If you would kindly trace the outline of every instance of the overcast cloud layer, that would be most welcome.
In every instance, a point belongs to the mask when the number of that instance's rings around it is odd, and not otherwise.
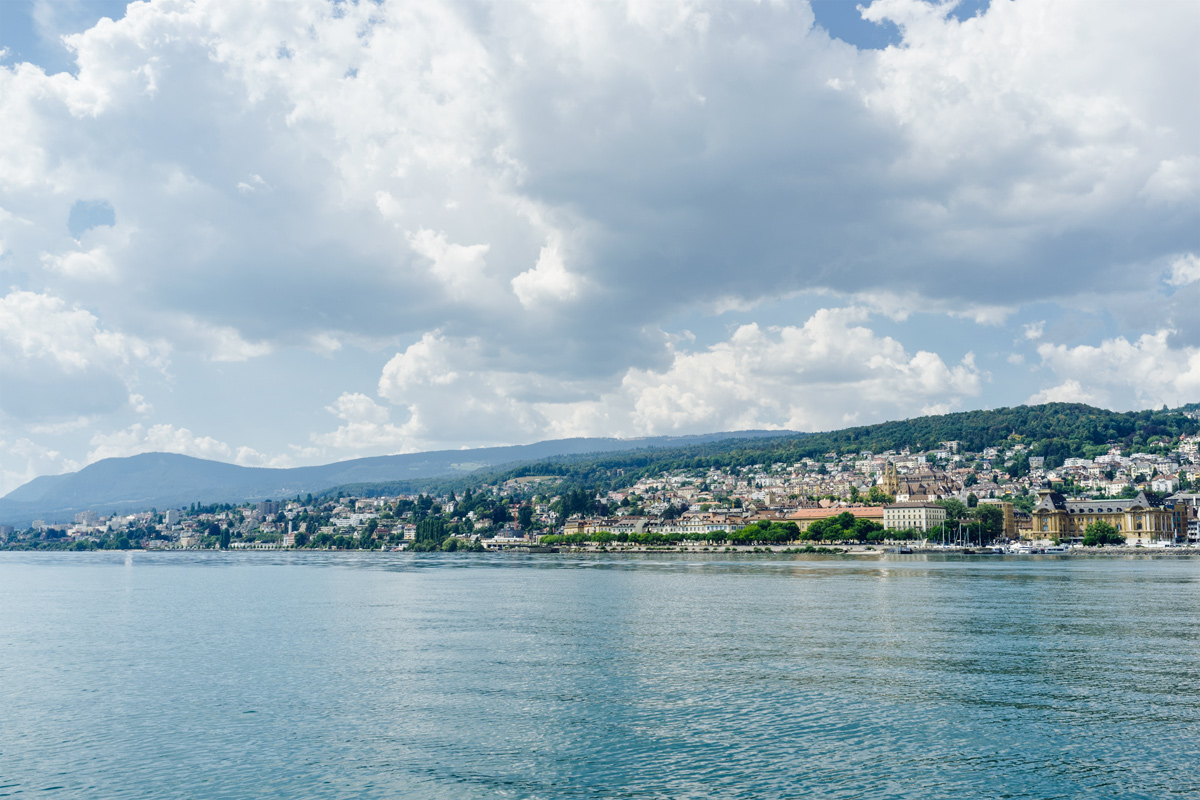
[[[381,2],[133,2],[118,20],[91,20],[59,41],[50,5],[28,6],[44,45],[66,46],[67,73],[22,61],[10,43],[0,70],[0,490],[110,456],[162,449],[248,464],[292,465],[392,452],[524,442],[577,435],[633,436],[751,428],[823,429],[950,410],[1066,399],[1125,409],[1200,401],[1200,6],[1194,2],[1033,2],[998,0],[974,18],[922,0],[874,0],[862,17],[899,30],[899,44],[870,51],[830,36],[806,2]]]

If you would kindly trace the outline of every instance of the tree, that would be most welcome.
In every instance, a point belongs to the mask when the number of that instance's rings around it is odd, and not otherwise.
[[[964,481],[964,487],[970,487],[976,485],[978,482],[978,478],[976,473],[972,472],[973,473],[968,474]]]
[[[1117,545],[1125,543],[1126,539],[1111,524],[1098,520],[1087,527],[1083,541],[1083,545],[1088,547],[1101,546],[1108,544]]]
[[[973,515],[979,520],[981,528],[981,535],[984,540],[991,541],[1000,538],[1004,530],[1004,513],[999,506],[988,504],[984,504],[975,508]]]
[[[967,499],[967,504],[968,508],[977,508],[979,500],[977,496],[973,493],[969,493]]]
[[[870,487],[867,497],[868,502],[873,505],[881,505],[894,502],[894,496],[887,494],[879,485],[874,485]]]
[[[1024,452],[1020,452],[1014,459],[1012,463],[1007,466],[1006,471],[1010,479],[1029,474],[1030,469],[1028,459],[1028,455]]]
[[[445,524],[441,518],[437,519],[428,518],[420,521],[417,525],[416,535],[415,539],[417,543],[430,542],[436,545],[441,543],[446,537]]]
[[[518,523],[522,529],[527,529],[532,525],[533,509],[529,504],[524,504],[519,508],[518,515]]]
[[[941,505],[947,511],[947,523],[956,522],[961,519],[965,518],[968,514],[968,508],[964,503],[954,497],[941,500],[935,501],[937,505]]]
[[[498,525],[502,525],[512,520],[507,504],[502,501],[493,506],[490,514],[493,524]]]
[[[217,539],[221,549],[228,549],[230,538],[230,533],[227,528],[223,530],[218,523],[212,522],[206,527],[205,535]]]

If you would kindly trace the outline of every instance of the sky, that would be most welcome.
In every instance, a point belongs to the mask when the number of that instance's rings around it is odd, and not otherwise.
[[[1200,401],[1200,3],[1181,2],[842,0],[706,0],[382,2],[170,0],[131,3],[3,0],[0,20],[0,492],[109,457],[164,450],[253,466],[294,466],[391,453],[523,443],[575,436],[640,436],[748,429],[825,430],[931,413],[1076,400],[1121,411]]]

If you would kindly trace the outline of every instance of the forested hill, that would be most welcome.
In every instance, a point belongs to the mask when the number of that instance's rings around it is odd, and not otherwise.
[[[1184,409],[1134,412],[1115,412],[1080,404],[1050,403],[1036,406],[1024,406],[932,416],[818,434],[803,441],[806,450],[821,449],[842,453],[869,450],[874,452],[909,447],[914,451],[934,449],[942,441],[959,441],[960,449],[977,452],[985,448],[1020,442],[1034,449],[1031,455],[1044,456],[1051,462],[1068,457],[1088,457],[1104,453],[1111,444],[1132,450],[1147,450],[1158,439],[1196,433],[1200,424],[1183,413]]]
[[[506,468],[493,468],[455,479],[337,487],[348,494],[455,490],[527,476],[553,475],[562,477],[565,485],[615,489],[664,470],[795,462],[805,458],[820,458],[829,453],[881,452],[909,447],[915,452],[936,449],[942,441],[958,441],[960,451],[978,452],[985,448],[1024,443],[1032,456],[1044,456],[1048,467],[1060,466],[1069,457],[1095,457],[1115,445],[1126,451],[1160,452],[1165,441],[1200,431],[1200,423],[1182,413],[1200,408],[1196,403],[1179,409],[1135,412],[1114,412],[1081,404],[1051,403],[1042,405],[964,412],[904,420],[800,436],[765,437],[753,440],[729,440],[653,450],[547,458]]]

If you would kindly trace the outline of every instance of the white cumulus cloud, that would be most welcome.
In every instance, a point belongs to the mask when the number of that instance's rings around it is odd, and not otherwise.
[[[0,409],[16,418],[39,419],[114,411],[125,406],[132,388],[145,376],[159,376],[167,367],[170,348],[164,343],[147,341],[139,337],[105,327],[93,313],[54,295],[27,291],[13,291],[0,298],[0,373],[3,377]]]
[[[553,244],[542,248],[535,267],[514,277],[511,282],[514,292],[523,306],[528,309],[534,308],[547,302],[565,301],[577,296],[580,289],[580,279],[566,269],[558,246]]]
[[[87,456],[88,463],[108,458],[122,457],[150,452],[167,452],[218,460],[231,460],[234,450],[226,443],[209,436],[199,436],[186,428],[178,428],[169,424],[158,424],[147,426],[137,423],[125,429],[112,432],[95,434],[90,441],[92,447]]]
[[[980,394],[983,376],[970,353],[955,365],[928,351],[909,352],[898,340],[875,333],[865,325],[869,313],[859,308],[820,309],[802,325],[764,328],[752,323],[738,327],[726,341],[689,351],[686,336],[661,340],[667,365],[662,369],[630,368],[611,380],[556,382],[519,363],[505,369],[483,341],[428,334],[389,361],[379,380],[379,395],[401,409],[406,421],[398,425],[389,421],[389,411],[364,394],[344,393],[330,410],[346,422],[336,432],[315,437],[317,443],[344,448],[403,446],[410,448],[445,447],[458,440],[477,445],[558,437],[593,435],[636,436],[759,428],[814,430],[839,427],[851,406],[871,421],[913,415],[927,408],[954,407]]]
[[[328,410],[344,422],[335,432],[312,436],[315,443],[340,450],[367,451],[377,451],[382,448],[390,452],[406,452],[411,451],[414,438],[412,426],[396,426],[389,421],[389,408],[380,405],[365,394],[346,392],[341,395]]]
[[[1178,257],[1170,263],[1170,274],[1166,281],[1172,286],[1181,287],[1187,286],[1200,281],[1200,256],[1190,253]],[[1200,309],[1196,309],[1199,314]]]
[[[1053,372],[1062,382],[1035,394],[1029,401],[1034,403],[1052,400],[1086,402],[1114,408],[1173,406],[1195,401],[1200,395],[1200,347],[1172,347],[1169,342],[1171,331],[1161,330],[1153,334],[1146,334],[1132,341],[1119,337],[1103,340],[1098,346],[1084,345],[1073,347],[1044,343],[1037,348],[1042,366]]]

